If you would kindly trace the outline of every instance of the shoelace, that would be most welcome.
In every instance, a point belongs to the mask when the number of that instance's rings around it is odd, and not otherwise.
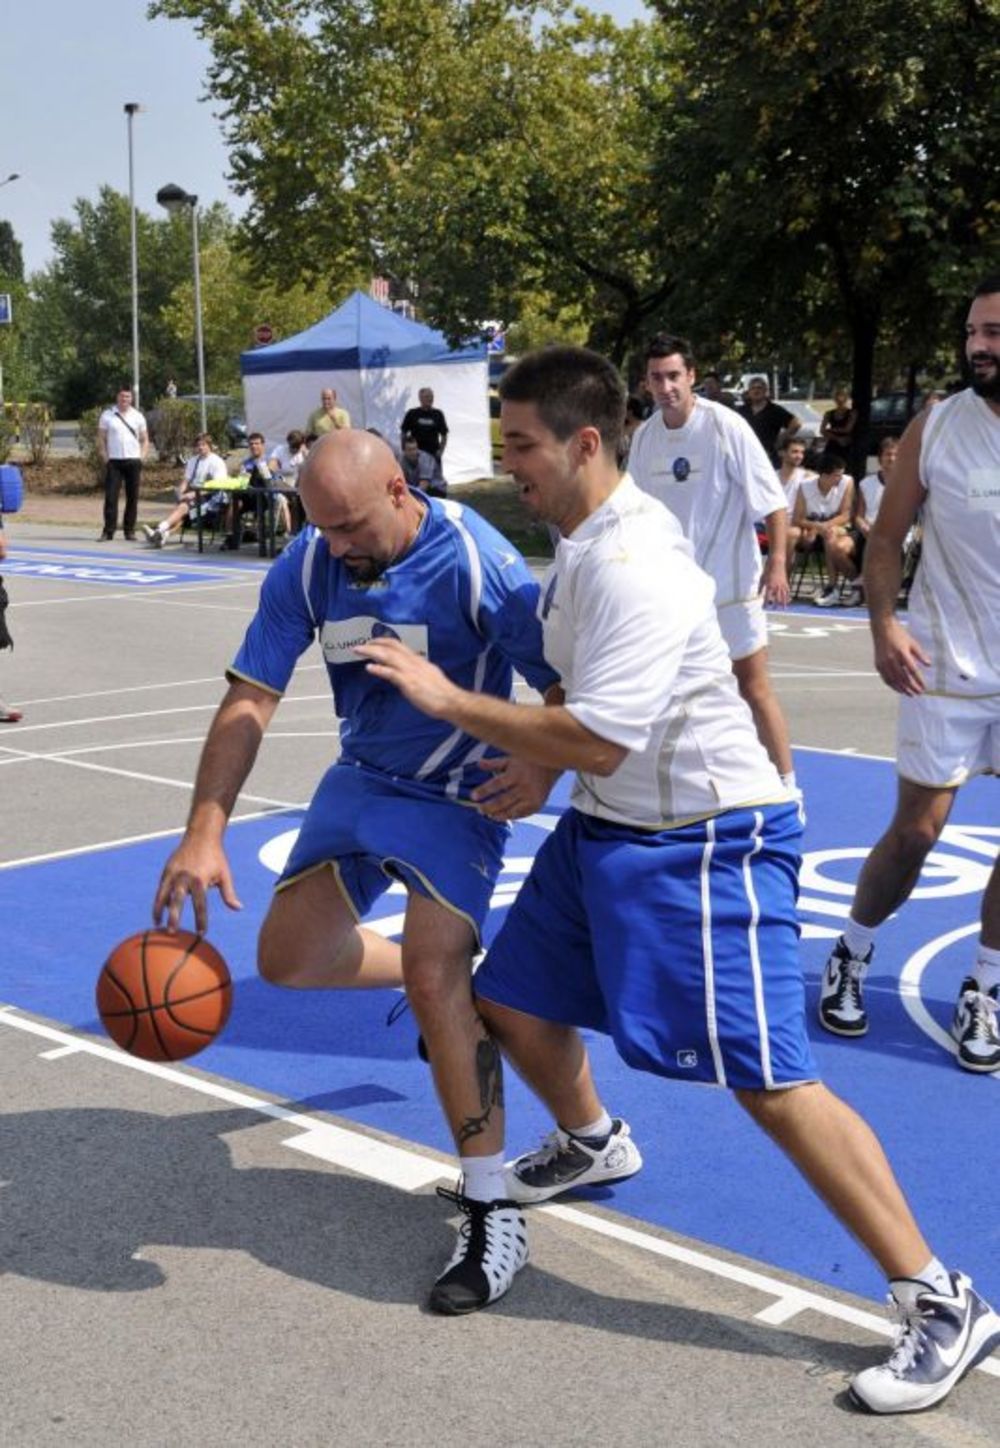
[[[1000,1002],[991,995],[980,992],[968,992],[964,993],[964,1000],[971,1017],[970,1034],[974,1040],[996,1042],[998,1036],[996,1019],[1000,1008]]]
[[[927,1315],[916,1308],[906,1310],[890,1294],[888,1298],[890,1313],[896,1323],[892,1350],[886,1366],[895,1376],[900,1377],[907,1373],[924,1353],[926,1344],[926,1336],[922,1324]]]
[[[530,1153],[532,1164],[545,1165],[554,1160],[564,1150],[564,1145],[557,1131],[553,1131],[544,1137],[534,1152]]]
[[[861,983],[865,963],[853,957],[849,957],[841,961],[842,972],[839,993],[842,1001],[845,994],[849,994],[853,1005],[860,1009],[861,1005]]]

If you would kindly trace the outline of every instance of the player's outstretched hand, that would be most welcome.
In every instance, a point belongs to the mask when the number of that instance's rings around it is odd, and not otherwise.
[[[536,812],[544,803],[561,771],[545,767],[507,756],[486,758],[480,761],[481,767],[491,773],[493,778],[473,791],[472,797],[484,815],[494,820],[507,821],[526,817]]]
[[[194,914],[196,931],[200,934],[206,933],[208,923],[207,892],[212,887],[218,888],[222,900],[230,909],[241,909],[242,905],[236,894],[228,862],[220,845],[212,845],[185,838],[165,863],[153,905],[153,921],[156,926],[161,925],[164,910],[167,914],[166,927],[170,932],[178,928],[185,900],[190,897]]]
[[[786,567],[784,559],[774,555],[766,564],[761,582],[761,591],[763,592],[765,605],[783,608],[789,604],[791,596]]]
[[[357,646],[354,651],[367,661],[368,672],[394,685],[415,708],[433,718],[447,718],[449,709],[460,692],[439,668],[398,641],[391,639],[373,639],[369,643]]]
[[[897,620],[893,619],[875,635],[875,666],[883,681],[896,691],[911,696],[922,694],[926,688],[922,670],[930,665],[931,661],[906,629]]]

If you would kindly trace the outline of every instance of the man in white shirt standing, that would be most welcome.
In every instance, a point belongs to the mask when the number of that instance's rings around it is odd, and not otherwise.
[[[117,524],[118,499],[123,483],[125,490],[125,504],[122,523],[124,537],[130,541],[135,539],[142,463],[147,456],[149,443],[145,417],[132,405],[133,397],[131,389],[123,387],[117,393],[115,404],[101,412],[98,424],[97,442],[98,452],[105,465],[105,482],[104,525],[98,541],[112,541]]]
[[[657,409],[634,433],[629,454],[629,471],[638,485],[665,504],[678,520],[694,549],[695,561],[716,581],[715,601],[722,633],[730,652],[740,692],[750,707],[759,736],[787,788],[796,790],[787,726],[768,671],[765,602],[784,607],[790,600],[786,563],[787,499],[769,458],[748,423],[729,408],[694,393],[696,374],[690,344],[682,338],[661,334],[647,346],[645,382]],[[756,519],[764,520],[768,542],[767,562],[763,566],[755,528]]]
[[[734,683],[712,600],[712,586],[668,512],[617,470],[625,394],[613,365],[585,349],[556,347],[522,358],[500,383],[504,460],[531,515],[558,528],[556,557],[541,586],[544,657],[563,682],[537,706],[473,694],[397,640],[378,639],[356,649],[374,675],[396,685],[416,709],[538,766],[577,770],[571,804],[541,848],[474,982],[477,1006],[492,1034],[560,1123],[553,1140],[512,1166],[507,1193],[532,1201],[531,1183],[574,1145],[574,1124],[593,1135],[614,1125],[596,1093],[578,1026],[608,1033],[628,1064],[655,1075],[727,1086],[885,1270],[902,1323],[888,1360],[853,1377],[853,1398],[876,1413],[915,1411],[940,1401],[973,1365],[1000,1343],[1000,1320],[961,1272],[950,1273],[925,1243],[872,1130],[819,1081],[807,1036],[795,906],[801,826]],[[451,1311],[472,1311],[502,1297],[526,1258],[526,1243],[464,1228],[443,1282],[462,1296]],[[503,806],[503,758],[489,765],[497,777],[473,794],[489,813],[491,788]]]
[[[878,673],[900,697],[897,739],[898,796],[894,818],[865,861],[845,928],[826,964],[821,991],[819,1022],[835,1035],[862,1036],[869,1029],[862,984],[873,957],[875,930],[908,898],[948,818],[959,786],[977,774],[1000,774],[1000,273],[986,278],[976,290],[966,321],[966,356],[971,386],[915,416],[906,428],[867,543],[864,577]],[[960,983],[950,1031],[958,1065],[969,1072],[985,1074],[1000,1072],[1000,860],[993,867],[982,899],[980,939]],[[907,626],[896,617],[904,543],[919,511],[922,521],[922,552],[910,593]]]

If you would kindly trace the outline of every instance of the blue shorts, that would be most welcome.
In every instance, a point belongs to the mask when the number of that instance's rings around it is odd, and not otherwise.
[[[806,1032],[804,986],[798,955],[797,886],[801,825],[794,805],[729,811],[707,821],[660,832],[642,831],[568,810],[541,848],[530,873],[474,981],[476,995],[530,1015],[609,1033],[620,1055],[631,1066],[655,1074],[746,1089],[785,1087],[818,1078]]]
[[[281,889],[326,864],[332,866],[348,903],[359,921],[395,879],[467,919],[475,934],[478,947],[510,828],[484,818],[475,808],[446,799],[424,787],[386,777],[356,765],[337,763],[326,772],[309,806],[299,834],[276,888]]]

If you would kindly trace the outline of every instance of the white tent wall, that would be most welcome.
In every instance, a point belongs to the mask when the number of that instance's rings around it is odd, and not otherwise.
[[[488,395],[488,365],[486,360],[465,362],[426,364],[410,367],[366,368],[361,370],[280,372],[244,375],[243,384],[248,428],[264,433],[270,451],[292,428],[304,428],[309,415],[320,405],[320,392],[333,386],[356,427],[375,427],[397,446],[403,416],[409,407],[418,405],[418,390],[426,385],[434,389],[434,404],[444,412],[450,428],[443,470],[449,485],[459,485],[492,475]]]

